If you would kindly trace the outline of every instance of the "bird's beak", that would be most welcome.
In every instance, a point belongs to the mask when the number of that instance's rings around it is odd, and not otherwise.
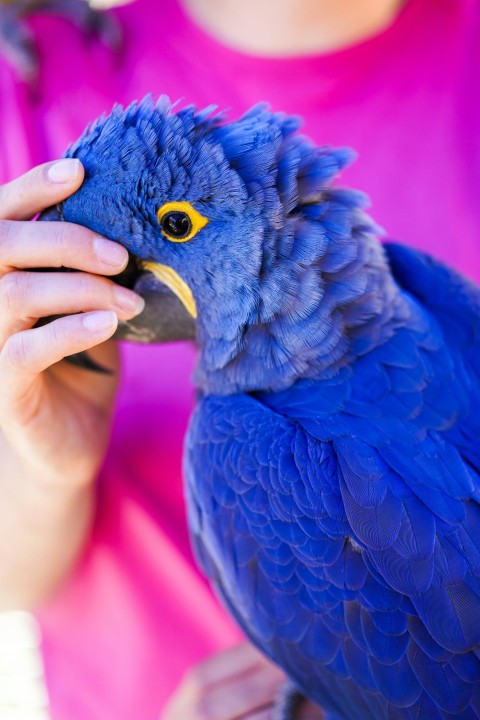
[[[179,299],[183,304],[185,308],[194,320],[197,318],[197,313],[196,304],[191,290],[187,283],[179,276],[177,272],[167,265],[145,261],[140,264],[146,271],[150,272],[170,289]]]
[[[195,339],[196,329],[196,307],[190,288],[173,269],[167,266],[143,261],[131,256],[129,264],[124,272],[112,278],[117,282],[132,289],[145,300],[145,308],[141,314],[130,320],[120,322],[114,338],[140,342],[153,343]]]
[[[141,314],[131,320],[120,322],[114,338],[146,343],[156,343],[180,340],[194,340],[196,332],[196,306],[191,290],[182,278],[170,267],[155,263],[143,261],[131,255],[126,269],[118,275],[112,276],[112,280],[135,291],[145,299],[145,309]],[[54,221],[64,220],[62,203],[50,208],[39,215],[39,220]]]

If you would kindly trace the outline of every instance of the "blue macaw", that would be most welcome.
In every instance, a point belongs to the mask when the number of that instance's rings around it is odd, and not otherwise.
[[[365,197],[331,182],[352,157],[351,151],[317,146],[297,132],[298,120],[257,106],[235,122],[227,123],[222,115],[189,107],[175,113],[164,99],[155,104],[149,99],[97,120],[66,153],[84,163],[87,178],[77,193],[45,214],[44,219],[76,221],[126,245],[133,259],[125,281],[140,292],[146,289],[152,313],[123,328],[130,338],[195,337],[200,352],[195,376],[198,398],[186,440],[185,463],[189,526],[197,557],[229,611],[254,644],[283,668],[299,690],[326,710],[328,720],[475,720],[480,712],[480,289],[435,259],[407,247],[379,244],[377,228],[364,211]]]

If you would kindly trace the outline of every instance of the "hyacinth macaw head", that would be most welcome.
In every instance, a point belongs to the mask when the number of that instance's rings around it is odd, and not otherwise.
[[[367,232],[371,228],[360,208],[359,195],[329,188],[329,182],[351,158],[351,151],[319,148],[298,133],[299,119],[270,111],[265,105],[257,105],[239,120],[229,123],[211,108],[201,112],[190,106],[175,113],[166,97],[155,103],[148,98],[125,109],[116,106],[111,114],[95,121],[65,155],[82,160],[86,178],[77,193],[44,214],[43,219],[80,223],[126,246],[132,258],[128,270],[118,279],[146,297],[147,309],[123,329],[128,338],[150,341],[195,337],[201,351],[196,382],[226,393],[245,388],[245,374],[252,375],[251,388],[266,385],[257,376],[264,371],[255,367],[254,356],[271,355],[266,365],[284,366],[282,344],[274,339],[293,331],[286,325],[297,315],[306,322],[321,302],[324,284],[321,264],[330,258],[330,273],[346,265],[333,259],[335,240],[351,236],[353,227]]]

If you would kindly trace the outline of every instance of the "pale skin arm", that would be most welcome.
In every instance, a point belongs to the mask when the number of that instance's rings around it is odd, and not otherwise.
[[[116,243],[99,238],[87,228],[65,223],[32,223],[27,221],[41,210],[66,198],[79,187],[83,179],[83,168],[78,161],[69,160],[60,165],[49,163],[0,188],[0,610],[35,608],[52,594],[70,571],[88,539],[94,510],[94,480],[106,450],[118,373],[107,376],[81,370],[61,360],[67,355],[92,348],[95,359],[116,371],[119,364],[114,343],[105,343],[114,333],[119,319],[131,318],[141,310],[143,303],[135,293],[120,287],[108,278],[124,269],[128,259],[126,250]],[[81,271],[77,273],[31,273],[27,269],[65,266]],[[33,328],[40,317],[73,313],[41,327]]]

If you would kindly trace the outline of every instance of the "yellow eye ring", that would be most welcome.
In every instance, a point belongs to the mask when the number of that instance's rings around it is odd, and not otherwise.
[[[178,202],[166,202],[157,212],[157,218],[163,234],[165,238],[172,242],[186,242],[192,239],[209,221],[203,216],[187,201],[182,201]]]

